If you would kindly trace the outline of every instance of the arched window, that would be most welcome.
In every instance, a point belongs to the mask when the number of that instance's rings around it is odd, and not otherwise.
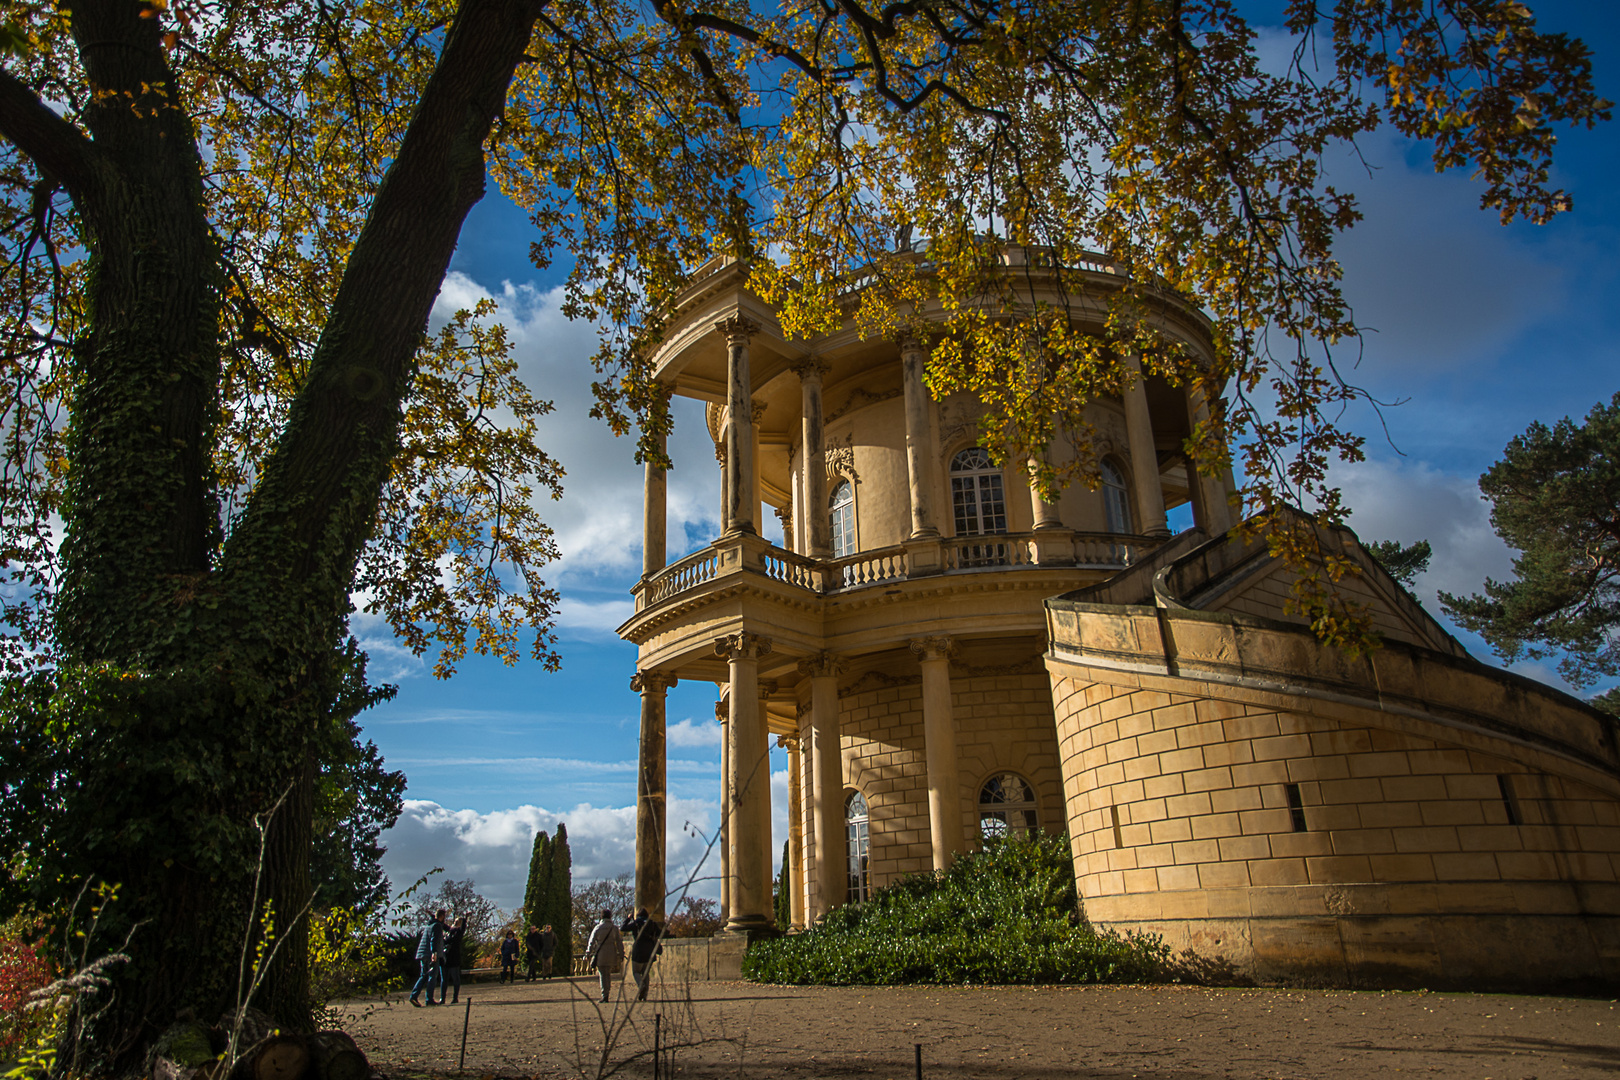
[[[1007,532],[1005,505],[1001,472],[991,461],[987,452],[981,447],[970,447],[955,455],[951,462],[950,473],[957,536],[996,534]]]
[[[986,844],[1002,839],[1024,837],[1039,830],[1039,822],[1035,797],[1032,786],[1017,773],[1005,772],[992,775],[982,787],[979,798],[979,815],[981,839]]]
[[[854,504],[852,485],[846,480],[835,488],[829,498],[830,525],[832,552],[833,558],[841,558],[855,553]]]
[[[1112,462],[1105,460],[1100,463],[1104,497],[1107,532],[1130,534],[1132,530],[1128,492],[1123,478],[1119,470]]]
[[[846,799],[846,819],[848,866],[847,902],[865,901],[870,896],[868,807],[864,796],[858,791],[853,791]]]

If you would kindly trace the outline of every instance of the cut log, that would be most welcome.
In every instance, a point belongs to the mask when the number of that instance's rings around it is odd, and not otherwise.
[[[365,1056],[349,1035],[341,1031],[322,1031],[310,1036],[308,1040],[311,1061],[315,1077],[319,1080],[368,1080],[371,1073],[370,1065]]]
[[[240,1056],[249,1048],[260,1042],[275,1032],[277,1025],[269,1015],[259,1009],[249,1006],[243,1010],[240,1035],[237,1040],[237,1051]],[[228,1011],[220,1017],[219,1026],[227,1040],[229,1037],[236,1017],[234,1011]]]
[[[267,1037],[254,1046],[250,1058],[250,1080],[301,1080],[310,1063],[310,1054],[303,1038],[293,1035],[280,1034]]]
[[[154,1080],[198,1080],[208,1074],[216,1057],[210,1038],[210,1032],[206,1026],[192,1020],[175,1024],[165,1031],[154,1046],[150,1072]]]

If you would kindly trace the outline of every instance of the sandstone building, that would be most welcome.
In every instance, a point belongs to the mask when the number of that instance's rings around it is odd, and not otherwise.
[[[1040,501],[1019,470],[996,468],[975,442],[980,404],[964,394],[933,402],[922,383],[924,344],[861,339],[852,327],[810,342],[785,339],[771,309],[746,289],[747,267],[716,259],[697,273],[673,309],[655,367],[668,392],[702,399],[722,466],[723,534],[708,546],[666,566],[664,473],[647,469],[644,573],[621,635],[639,645],[638,905],[664,908],[664,693],[677,678],[710,681],[722,687],[722,907],[733,934],[772,925],[768,739],[789,750],[792,922],[797,927],[906,873],[941,867],[988,836],[1067,829],[1085,913],[1098,925],[1162,933],[1185,958],[1227,978],[1356,985],[1560,986],[1611,981],[1620,965],[1620,753],[1606,718],[1565,694],[1475,662],[1346,532],[1321,530],[1320,543],[1362,567],[1344,586],[1374,611],[1386,646],[1361,660],[1323,646],[1284,606],[1291,571],[1231,530],[1230,481],[1197,476],[1182,446],[1206,403],[1150,376],[1087,408],[1103,449],[1101,489],[1069,488],[1057,504]],[[1207,324],[1197,311],[1167,304],[1161,328],[1207,355]],[[1095,297],[1119,281],[1102,261],[1075,270]],[[760,537],[763,508],[782,517],[784,548]],[[1187,504],[1195,526],[1172,538],[1166,511]],[[1010,249],[1005,260],[1038,286],[1043,273]]]

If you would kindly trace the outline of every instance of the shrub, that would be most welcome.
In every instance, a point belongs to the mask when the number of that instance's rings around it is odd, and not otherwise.
[[[867,902],[835,908],[815,927],[799,935],[751,943],[742,965],[745,977],[762,982],[841,985],[1094,983],[1145,981],[1157,976],[1170,951],[1158,938],[1096,931],[1080,916],[1067,837],[1041,833],[1028,839],[1004,840],[981,852],[964,855],[945,874],[919,873],[876,891]]]
[[[309,938],[311,1000],[317,1015],[332,1002],[387,987],[391,981],[387,952],[391,941],[382,928],[380,918],[347,908],[340,907],[311,916]]]
[[[48,966],[35,947],[20,940],[0,938],[0,1056],[11,1058],[25,1046],[35,1042],[52,1017],[49,1010],[25,1010],[30,994],[51,982],[51,974]]]

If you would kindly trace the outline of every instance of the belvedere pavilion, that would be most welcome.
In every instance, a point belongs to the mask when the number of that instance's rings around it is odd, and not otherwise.
[[[1613,983],[1620,963],[1620,751],[1609,719],[1559,691],[1476,662],[1343,530],[1316,529],[1320,546],[1359,567],[1340,587],[1373,612],[1384,646],[1360,659],[1322,645],[1285,604],[1293,571],[1234,531],[1232,478],[1202,477],[1190,467],[1184,442],[1208,406],[1197,391],[1144,375],[1133,359],[1123,395],[1087,403],[1101,454],[1102,485],[1043,502],[1018,468],[997,468],[976,442],[981,403],[962,393],[935,402],[923,383],[926,341],[862,339],[853,324],[814,340],[788,340],[770,307],[747,289],[747,265],[716,258],[697,272],[669,311],[653,372],[667,392],[703,400],[722,473],[722,534],[705,548],[667,564],[665,473],[646,468],[644,571],[620,636],[637,644],[641,713],[637,829],[637,905],[662,914],[665,903],[665,691],[680,678],[717,683],[723,729],[720,866],[725,933],[739,952],[752,932],[797,929],[905,874],[939,868],[987,839],[1040,829],[1070,833],[1080,896],[1094,924],[1162,934],[1187,962],[1223,978],[1343,985],[1576,986]],[[1101,257],[1057,276],[1020,248],[1002,256],[1038,302],[1064,302],[1076,323],[1097,322],[1120,279]],[[773,927],[769,755],[772,737],[788,751],[791,927]],[[1168,296],[1156,314],[1161,329],[1208,357],[1208,324],[1200,312]],[[1194,526],[1172,538],[1166,511],[1188,504]],[[782,519],[784,547],[762,538],[765,509]]]

